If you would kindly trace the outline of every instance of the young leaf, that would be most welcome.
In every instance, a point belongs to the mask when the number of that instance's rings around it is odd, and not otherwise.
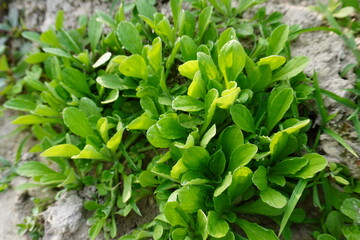
[[[268,186],[265,190],[260,192],[260,196],[262,200],[263,201],[269,205],[276,208],[282,208],[286,205],[287,201],[286,197],[284,196],[279,192],[269,187]]]
[[[231,40],[222,47],[219,53],[218,60],[219,67],[225,79],[225,83],[227,84],[231,81],[235,81],[237,77],[241,72],[245,65],[246,59],[246,54],[242,46],[239,42],[235,40]]]
[[[80,153],[82,151],[74,145],[70,144],[61,144],[52,147],[46,150],[42,153],[41,152],[41,156],[46,157],[71,157]]]
[[[139,78],[146,80],[148,77],[147,67],[146,63],[144,59],[141,55],[135,54],[128,57],[124,60],[122,62],[119,67],[119,71],[126,76],[132,77]]]
[[[90,159],[99,160],[110,161],[111,159],[98,151],[91,145],[87,144],[84,148],[78,155],[72,156],[72,159]]]
[[[276,28],[273,31],[270,36],[269,41],[269,45],[266,54],[267,56],[271,55],[275,55],[280,53],[283,49],[288,39],[289,31],[289,26],[287,25],[281,25]]]
[[[179,73],[183,76],[188,77],[186,78],[193,79],[195,74],[196,73],[197,73],[199,69],[198,61],[196,60],[190,60],[192,61],[188,61],[178,67]]]
[[[284,56],[272,55],[274,56],[270,56],[259,59],[258,66],[266,65],[270,65],[269,66],[271,70],[272,71],[278,68],[283,65],[286,61],[286,58]]]

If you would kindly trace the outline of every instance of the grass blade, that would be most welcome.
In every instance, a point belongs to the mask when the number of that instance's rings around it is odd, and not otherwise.
[[[307,184],[308,180],[300,179],[293,191],[289,201],[288,201],[285,212],[282,219],[280,226],[280,231],[279,229],[278,237],[280,236],[286,225],[291,215],[305,188]]]
[[[346,98],[341,97],[334,93],[323,89],[321,89],[321,93],[322,93],[343,105],[353,109],[356,109],[357,107],[357,105],[352,101]]]
[[[318,80],[316,71],[313,76],[313,85],[315,89],[314,93],[315,101],[316,99],[316,104],[320,113],[322,121],[322,127],[328,120],[328,113],[324,104],[324,102],[322,98],[321,91]]]
[[[324,132],[326,133],[334,139],[339,143],[351,153],[358,158],[359,158],[358,154],[354,151],[352,147],[337,133],[331,129],[327,128],[323,128]]]

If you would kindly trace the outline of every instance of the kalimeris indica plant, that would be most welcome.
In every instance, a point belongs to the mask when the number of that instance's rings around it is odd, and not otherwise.
[[[145,0],[137,0],[131,18],[127,20],[122,3],[114,18],[100,11],[89,19],[80,18],[78,29],[68,31],[63,28],[60,13],[54,27],[39,35],[34,32],[24,32],[22,36],[35,42],[36,47],[26,61],[33,65],[22,80],[23,93],[5,103],[5,107],[29,113],[14,120],[13,124],[28,125],[40,143],[31,149],[49,159],[49,163],[33,161],[22,164],[18,169],[18,174],[33,178],[35,186],[75,189],[88,185],[97,186],[97,197],[84,203],[86,209],[95,212],[88,222],[92,225],[89,231],[90,239],[95,239],[101,231],[106,239],[115,238],[117,234],[116,216],[126,216],[132,211],[142,214],[136,203],[141,199],[153,195],[159,206],[159,215],[151,222],[121,239],[247,239],[279,239],[280,234],[291,240],[290,223],[298,220],[294,215],[303,209],[294,209],[308,183],[328,165],[326,159],[308,148],[306,131],[313,125],[299,107],[311,97],[313,89],[303,71],[308,62],[306,57],[290,57],[289,42],[297,28],[281,24],[277,14],[266,16],[262,8],[250,22],[241,18],[242,11],[261,1],[241,1],[237,9],[231,7],[231,1],[192,1],[196,8],[191,11],[182,9],[182,1],[170,0],[172,19],[160,13]],[[278,235],[247,216],[265,216],[281,226]],[[226,24],[220,19],[226,15],[231,19]]]

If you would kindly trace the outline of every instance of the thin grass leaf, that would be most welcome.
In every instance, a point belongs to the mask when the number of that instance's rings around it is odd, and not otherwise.
[[[349,145],[348,144],[340,135],[331,129],[327,128],[323,128],[324,132],[326,133],[334,139],[339,143],[351,153],[358,158],[359,158],[358,154],[354,151],[354,149]]]
[[[357,105],[352,101],[346,98],[341,97],[334,93],[326,90],[325,89],[321,89],[320,91],[327,96],[340,103],[350,108],[355,109],[357,108]]]
[[[322,120],[322,124],[324,125],[328,120],[328,113],[324,104],[324,102],[322,98],[321,91],[318,80],[316,71],[313,76],[313,85],[315,89],[314,93],[315,101],[316,99],[316,104],[320,113]]]
[[[291,215],[305,188],[307,184],[308,180],[300,179],[298,183],[293,191],[289,201],[288,201],[285,212],[282,219],[280,226],[280,231],[279,229],[278,237],[280,236],[286,225]]]

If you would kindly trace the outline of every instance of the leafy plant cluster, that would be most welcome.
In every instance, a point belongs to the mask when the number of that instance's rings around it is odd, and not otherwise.
[[[88,221],[91,225],[89,232],[90,239],[95,239],[102,231],[106,239],[117,237],[117,216],[127,216],[132,210],[140,215],[139,200],[155,196],[160,213],[150,222],[120,239],[247,239],[292,239],[291,224],[311,221],[303,208],[296,208],[297,203],[311,194],[315,206],[331,212],[321,232],[336,233],[336,238],[356,239],[360,231],[357,211],[360,201],[352,196],[358,192],[359,182],[353,179],[349,181],[346,167],[331,165],[330,172],[325,173],[326,159],[314,151],[306,133],[313,124],[309,116],[312,106],[306,103],[317,94],[309,78],[302,72],[309,61],[306,57],[291,57],[289,42],[298,35],[299,27],[281,24],[281,13],[266,15],[264,8],[260,8],[251,20],[242,19],[242,12],[263,1],[250,0],[240,1],[237,8],[233,8],[230,1],[192,1],[192,10],[183,10],[182,1],[170,0],[172,19],[158,12],[147,0],[138,0],[135,5],[121,5],[114,17],[100,11],[90,18],[80,17],[78,29],[66,31],[63,27],[63,12],[58,13],[54,27],[41,34],[25,30],[21,36],[34,42],[36,46],[25,60],[30,65],[24,78],[16,83],[19,94],[11,98],[3,105],[7,108],[27,112],[12,123],[28,126],[39,142],[30,150],[48,158],[48,162],[28,161],[18,167],[17,174],[33,178],[34,183],[26,184],[23,188],[41,186],[69,190],[95,185],[98,193],[93,200],[85,202],[84,207],[94,214]],[[262,225],[261,221],[266,216],[279,226],[278,234]],[[34,218],[21,225],[24,231],[35,225]],[[339,184],[347,185],[346,196],[339,190]],[[334,239],[323,233],[315,235],[319,239]],[[338,218],[344,228],[338,229]],[[259,220],[249,220],[257,215]],[[336,193],[338,198],[329,197]],[[345,196],[347,200],[339,202]]]

